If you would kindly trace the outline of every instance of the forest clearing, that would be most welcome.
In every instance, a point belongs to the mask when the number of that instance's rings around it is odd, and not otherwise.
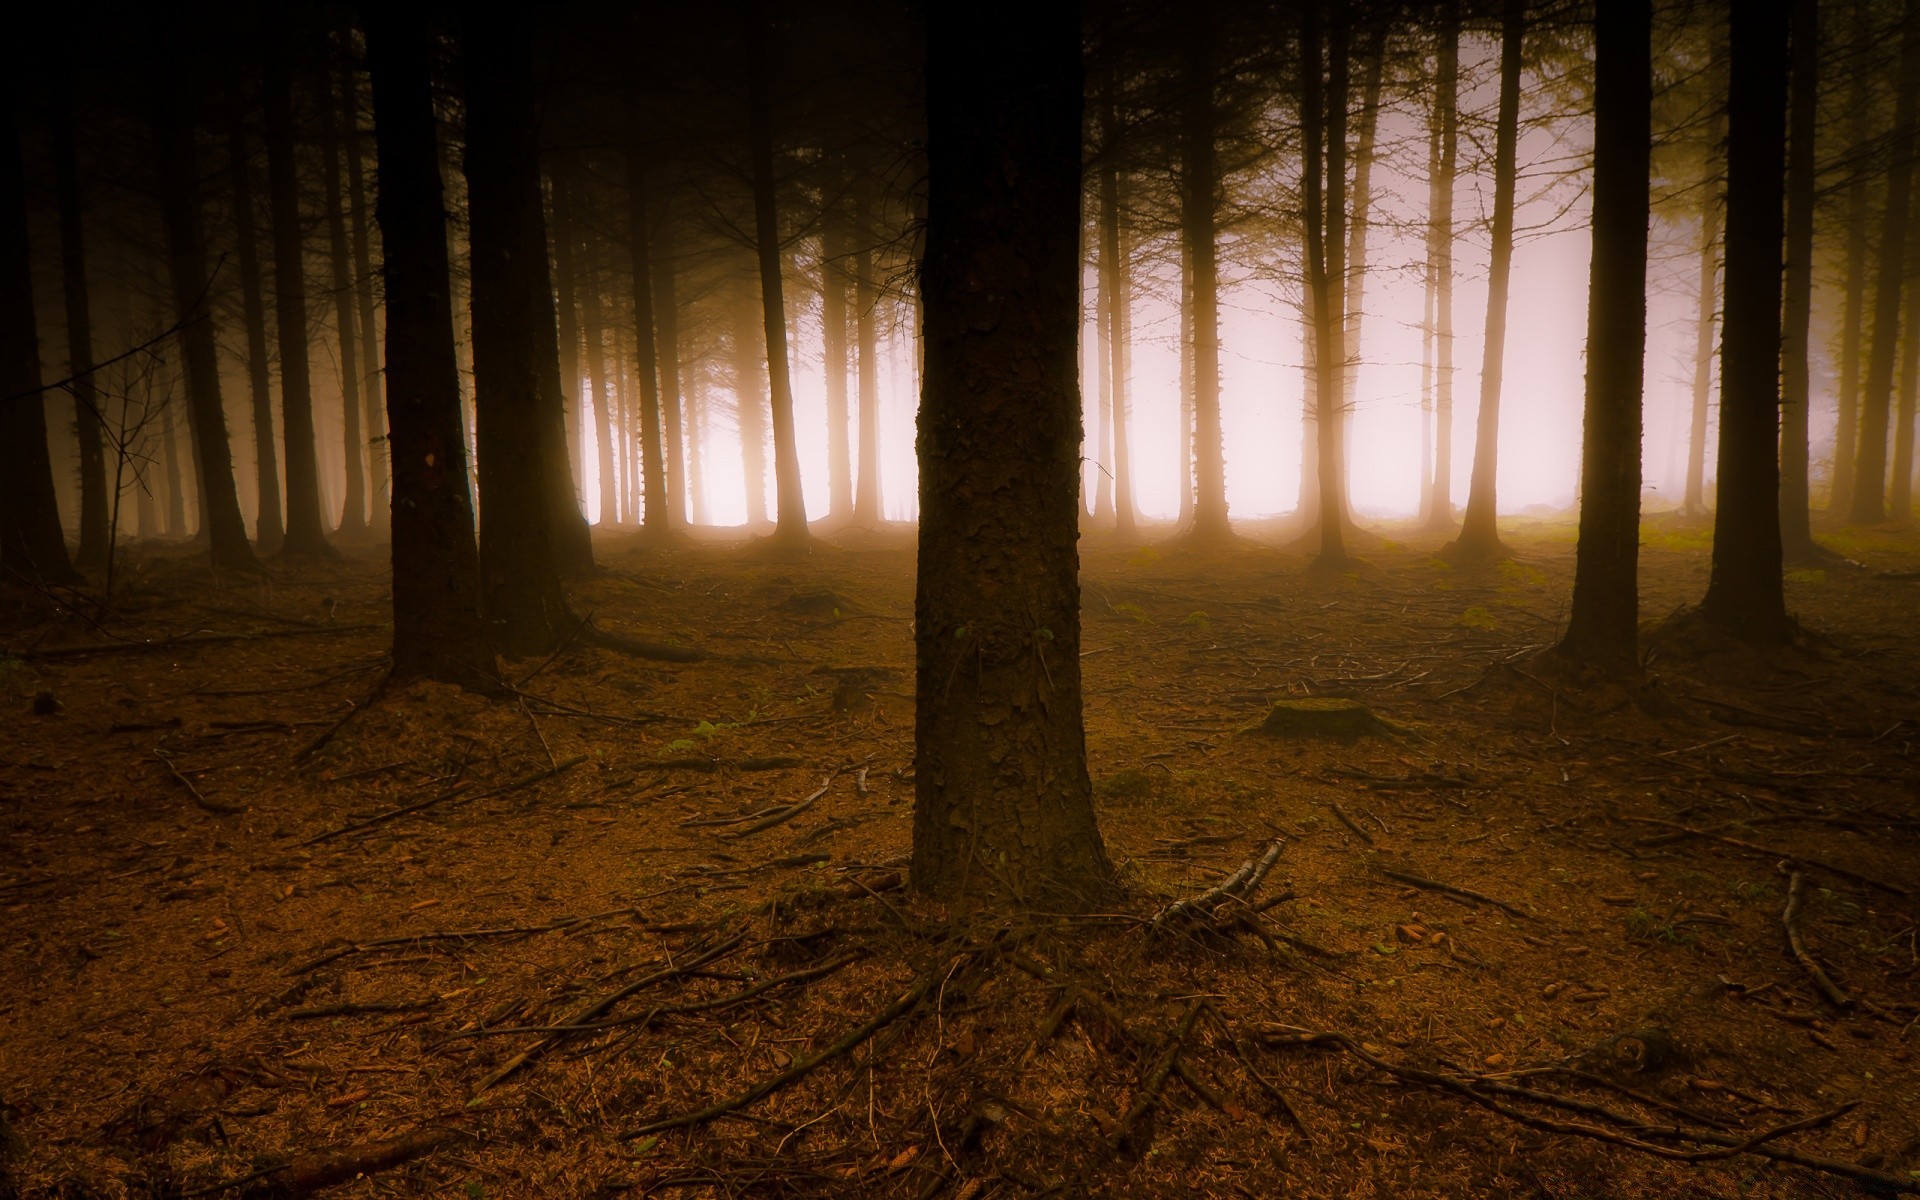
[[[1370,539],[1354,572],[1318,574],[1264,530],[1218,554],[1094,537],[1085,545],[1085,718],[1100,826],[1124,886],[1109,912],[963,919],[903,888],[912,814],[911,536],[851,532],[795,561],[735,543],[650,552],[617,537],[596,546],[606,572],[569,590],[575,609],[601,628],[687,652],[673,663],[572,643],[503,675],[514,690],[490,699],[432,682],[397,686],[353,718],[386,668],[383,568],[363,556],[210,590],[201,559],[157,554],[140,559],[111,633],[74,618],[10,633],[9,704],[47,694],[57,712],[13,718],[0,783],[9,795],[0,896],[8,924],[0,1030],[27,1194],[190,1196],[324,1149],[404,1150],[344,1195],[1778,1196],[1857,1195],[1845,1173],[1920,1184],[1917,915],[1915,547],[1898,533],[1857,534],[1844,565],[1789,580],[1802,640],[1769,656],[1653,641],[1643,690],[1559,678],[1538,656],[1564,618],[1572,527],[1516,521],[1513,560],[1481,570],[1450,567],[1423,546]],[[1642,562],[1646,610],[1660,615],[1698,592],[1706,569],[1698,527],[1650,524]],[[1273,699],[1358,699],[1387,724],[1356,741],[1250,735]],[[1245,907],[1255,926],[1164,918],[1275,844],[1279,856]],[[1690,1164],[1550,1131],[1561,1122],[1637,1137],[1633,1123],[1685,1127]],[[1796,932],[1827,983],[1794,959],[1782,921],[1791,888],[1802,897]],[[1827,1159],[1823,1173],[1724,1149]],[[271,1172],[226,1193],[277,1195]],[[1471,1100],[1422,1075],[1477,1082]]]

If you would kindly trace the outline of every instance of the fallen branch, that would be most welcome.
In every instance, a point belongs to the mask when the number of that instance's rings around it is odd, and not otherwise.
[[[456,1136],[450,1130],[426,1129],[386,1140],[297,1155],[282,1163],[233,1179],[179,1194],[182,1200],[215,1194],[270,1179],[268,1186],[249,1190],[249,1194],[277,1197],[301,1197],[355,1180],[361,1176],[399,1166],[429,1154]]]
[[[1140,1093],[1133,1104],[1121,1118],[1109,1139],[1109,1147],[1114,1153],[1124,1152],[1136,1155],[1145,1150],[1145,1143],[1150,1140],[1150,1132],[1136,1141],[1133,1129],[1157,1101],[1168,1077],[1173,1071],[1184,1043],[1191,1033],[1205,1002],[1196,999],[1190,1005],[1161,1053],[1142,1079]]]
[[[1838,876],[1902,897],[1908,897],[1912,894],[1908,889],[1816,859],[1789,851],[1764,846],[1710,831],[1656,818],[1629,816],[1621,816],[1621,820],[1666,828],[1683,837],[1698,837],[1747,852],[1823,870]]]
[[[401,817],[422,811],[464,794],[470,783],[464,782],[433,797],[383,812],[373,817],[313,836],[299,843],[303,847],[321,843],[383,824]],[[469,801],[492,798],[531,786],[563,772],[586,761],[587,756],[579,755],[491,790],[468,796]]]
[[[1173,920],[1198,921],[1212,927],[1217,910],[1235,901],[1244,908],[1250,908],[1252,896],[1275,865],[1284,847],[1284,840],[1276,838],[1265,845],[1260,853],[1249,859],[1227,878],[1198,896],[1176,901],[1159,911],[1150,922],[1150,929],[1156,931]]]
[[[655,661],[686,663],[700,661],[706,657],[704,652],[695,648],[669,645],[630,638],[603,630],[592,624],[590,615],[583,623],[582,636],[588,643],[629,656]]]
[[[949,964],[920,976],[908,990],[885,1009],[849,1032],[828,1048],[809,1058],[794,1061],[787,1069],[750,1087],[735,1097],[693,1112],[655,1120],[621,1134],[620,1139],[625,1141],[672,1129],[699,1125],[747,1106],[793,1083],[829,1061],[853,1050],[879,1031],[916,1009],[938,981],[946,977]]]
[[[1375,844],[1374,838],[1353,820],[1337,802],[1330,801],[1329,805],[1332,812],[1340,822],[1366,845],[1370,847]]]
[[[224,804],[212,801],[205,797],[193,783],[175,767],[170,759],[156,751],[153,759],[164,766],[172,777],[188,791],[197,806],[205,811],[219,815],[239,815],[247,812],[245,807]]]
[[[544,925],[486,928],[470,930],[436,931],[391,937],[350,944],[319,956],[291,969],[288,974],[305,974],[344,957],[377,949],[414,945],[429,941],[461,941],[501,937],[531,935],[565,929],[609,917],[633,913],[637,910],[630,906],[584,916],[563,918]]]
[[[1421,889],[1434,891],[1461,899],[1488,904],[1519,918],[1536,921],[1540,919],[1535,915],[1484,893],[1434,880],[1418,875],[1386,868],[1375,864],[1375,870],[1383,876]]]
[[[667,979],[690,972],[722,957],[741,945],[747,935],[741,933],[681,964],[661,969],[590,1002],[570,1015],[563,1025],[578,1025],[590,1022],[626,998]],[[560,1033],[548,1036],[517,1054],[478,1085],[473,1092],[476,1098],[519,1070],[536,1057],[568,1035]]]
[[[291,637],[331,635],[366,631],[381,628],[371,623],[282,630],[254,633],[217,633],[186,635],[149,642],[94,643],[49,647],[12,653],[11,657],[27,660],[60,658],[123,653],[160,652],[181,648]]]
[[[817,790],[802,800],[786,806],[766,816],[743,829],[728,835],[733,839],[737,840],[763,832],[788,822],[807,810],[825,795],[831,785],[832,777],[828,777]]]
[[[1837,1008],[1847,1009],[1853,1006],[1853,998],[1836,984],[1805,947],[1799,927],[1799,918],[1804,900],[1804,876],[1799,870],[1790,872],[1787,900],[1783,915],[1783,924],[1790,953],[1826,999]]]

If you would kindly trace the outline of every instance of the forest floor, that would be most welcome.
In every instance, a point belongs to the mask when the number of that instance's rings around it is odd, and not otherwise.
[[[1428,539],[1368,540],[1355,572],[1317,575],[1269,529],[1230,553],[1085,543],[1085,716],[1102,831],[1126,888],[1106,914],[1026,917],[1016,928],[954,919],[903,887],[912,811],[911,535],[843,533],[798,563],[729,543],[650,552],[629,535],[600,542],[604,574],[572,588],[575,610],[606,631],[701,652],[692,662],[654,661],[574,642],[547,661],[509,664],[514,692],[493,700],[430,684],[391,689],[341,726],[384,676],[388,585],[378,551],[221,587],[183,546],[138,560],[106,616],[53,613],[35,596],[8,601],[0,773],[0,1193],[58,1197],[335,1195],[1032,1197],[1849,1196],[1920,1185],[1920,756],[1920,549],[1909,531],[1852,531],[1833,543],[1855,564],[1792,574],[1788,596],[1808,635],[1788,652],[1656,640],[1642,691],[1576,678],[1536,657],[1562,628],[1573,562],[1570,527],[1510,522],[1513,560],[1479,571],[1445,565]],[[1307,694],[1361,699],[1389,728],[1352,744],[1248,735],[1274,698]],[[1646,533],[1642,611],[1658,619],[1704,592],[1707,531],[1668,523]],[[1234,925],[1153,916],[1217,883],[1278,839],[1278,865]]]

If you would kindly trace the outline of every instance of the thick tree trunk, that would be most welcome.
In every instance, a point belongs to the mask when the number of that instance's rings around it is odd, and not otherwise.
[[[853,487],[848,386],[849,372],[847,339],[848,321],[847,223],[844,214],[835,207],[822,214],[822,255],[820,277],[823,357],[828,443],[829,515],[836,523],[849,519],[853,505]]]
[[[386,522],[389,473],[376,296],[364,175],[358,75],[353,62],[351,28],[342,28],[340,37],[344,53],[341,74],[343,104],[342,121],[347,179],[349,224],[351,231],[355,279],[354,292],[360,351],[359,359],[370,498],[368,521],[371,527],[383,526]]]
[[[556,530],[553,477],[565,465],[565,444],[552,437],[550,416],[559,409],[557,354],[538,153],[537,109],[532,51],[521,23],[480,4],[466,8],[463,39],[467,102],[465,168],[468,196],[478,488],[480,498],[479,557],[483,607],[496,649],[513,657],[550,653],[573,625],[562,590],[553,545]]]
[[[854,523],[871,529],[879,526],[883,520],[878,431],[879,410],[878,381],[880,367],[877,342],[876,320],[877,290],[873,278],[872,235],[868,227],[865,195],[861,192],[856,201],[857,236],[861,245],[854,259],[854,317],[857,348],[858,476],[854,505]]]
[[[1094,422],[1096,431],[1094,450],[1087,464],[1086,480],[1092,491],[1091,515],[1098,525],[1105,526],[1113,521],[1111,458],[1111,417],[1113,386],[1111,363],[1111,302],[1110,273],[1098,227],[1098,217],[1096,213],[1095,230],[1088,252],[1095,274],[1095,360],[1097,384],[1093,401]]]
[[[1491,558],[1504,552],[1498,535],[1496,497],[1499,417],[1513,237],[1518,111],[1524,25],[1524,0],[1504,0],[1499,101],[1495,138],[1495,171],[1487,309],[1475,447],[1468,504],[1453,551],[1466,558]]]
[[[1701,234],[1688,458],[1681,513],[1690,516],[1703,515],[1707,510],[1704,498],[1706,443],[1708,438],[1714,343],[1714,318],[1718,307],[1716,287],[1720,257],[1719,236],[1720,199],[1714,196],[1705,196],[1702,201]]]
[[[493,688],[495,664],[481,612],[481,592],[454,345],[445,213],[430,73],[430,35],[422,11],[403,6],[370,6],[365,10],[377,150],[377,220],[383,244],[388,422],[393,478],[392,531],[393,669],[396,678],[427,677],[475,689]]]
[[[1912,516],[1912,504],[1916,397],[1920,392],[1920,282],[1920,237],[1909,236],[1907,248],[1906,271],[1908,279],[1905,300],[1905,334],[1902,345],[1889,484],[1888,519],[1905,522]]]
[[[1779,441],[1781,538],[1785,558],[1805,561],[1817,552],[1811,533],[1808,410],[1810,395],[1810,346],[1814,265],[1814,226],[1817,182],[1816,147],[1819,53],[1818,0],[1793,0],[1791,81],[1782,358],[1782,408]]]
[[[933,7],[928,28],[929,207],[922,279],[926,365],[919,422],[921,521],[916,609],[917,682],[913,883],[948,903],[996,900],[1058,908],[1094,905],[1111,887],[1112,871],[1095,823],[1082,724],[1077,539],[1081,405],[1078,386],[1080,158],[1080,26],[1075,4],[1040,6],[990,0],[981,5]]]
[[[634,369],[638,386],[642,496],[641,505],[643,529],[653,539],[663,539],[672,531],[669,488],[678,484],[666,475],[660,398],[657,342],[659,331],[655,321],[651,218],[648,210],[645,166],[638,149],[629,148],[626,157],[634,327]],[[637,119],[630,117],[630,136],[638,136]]]
[[[161,443],[161,466],[164,476],[167,530],[173,537],[184,538],[193,535],[186,518],[186,488],[179,447],[179,430],[175,407],[170,401],[164,402],[160,417]]]
[[[286,30],[280,28],[272,33],[278,43],[270,49],[264,77],[264,109],[274,267],[274,303],[280,372],[287,497],[284,554],[331,556],[323,517],[309,366],[309,349],[301,223],[294,140],[291,80],[287,61]]]
[[[1782,642],[1792,627],[1785,610],[1778,498],[1777,428],[1779,407],[1789,21],[1784,6],[1734,5],[1730,21],[1728,167],[1718,484],[1710,583],[1700,611],[1708,620],[1740,637],[1759,642]]]
[[[1435,435],[1433,479],[1428,501],[1427,527],[1433,531],[1451,530],[1455,524],[1452,496],[1454,348],[1453,317],[1453,210],[1458,158],[1458,48],[1460,29],[1457,0],[1446,0],[1442,7],[1437,53],[1434,120],[1439,132],[1438,170],[1434,173],[1429,200],[1429,255],[1434,271]]]
[[[1106,368],[1110,380],[1109,413],[1112,440],[1113,514],[1115,532],[1124,539],[1136,536],[1138,520],[1131,470],[1131,442],[1129,430],[1129,348],[1132,289],[1127,247],[1120,220],[1119,174],[1112,152],[1102,156],[1098,178],[1100,261],[1103,291],[1107,298],[1105,340]],[[1102,92],[1101,120],[1103,144],[1117,153],[1118,119],[1110,80]]]
[[[247,368],[254,433],[258,498],[255,527],[260,553],[277,553],[284,540],[282,499],[264,303],[245,120],[246,102],[238,75],[228,85],[229,176],[236,224],[236,252],[247,347]]]
[[[24,166],[14,107],[12,81],[0,93],[0,583],[28,580],[64,583],[78,581],[63,534],[49,452],[33,291]]]
[[[1186,252],[1190,296],[1195,493],[1190,534],[1196,539],[1213,542],[1231,536],[1224,472],[1224,452],[1220,405],[1217,245],[1218,180],[1215,103],[1216,35],[1205,5],[1188,15],[1183,62],[1184,94],[1181,100],[1180,225]]]
[[[93,335],[86,266],[84,220],[76,150],[70,86],[64,75],[57,75],[53,83],[52,136],[56,199],[59,212],[60,249],[71,396],[74,403],[74,427],[79,449],[80,537],[74,564],[85,571],[104,567],[111,552],[105,452],[106,430],[93,371]]]
[[[748,42],[748,71],[747,88],[753,204],[768,371],[769,409],[773,437],[776,493],[776,542],[803,547],[810,539],[795,436],[780,241],[773,169],[772,109],[769,77],[772,67],[767,45],[770,17],[761,1],[750,6],[746,35]]]
[[[676,263],[670,223],[663,219],[655,228],[652,268],[654,287],[654,321],[660,403],[663,418],[667,488],[666,519],[670,528],[680,528],[686,523],[688,499],[688,476],[683,413],[679,308],[676,280]]]
[[[331,73],[322,74],[319,89],[323,145],[323,182],[338,354],[338,372],[342,395],[344,480],[345,486],[340,531],[351,536],[364,533],[369,522],[366,495],[365,440],[362,430],[360,342],[355,313],[353,271],[341,191],[342,141]]]
[[[757,319],[753,302],[743,287],[733,306],[733,370],[735,386],[737,423],[741,446],[747,521],[750,528],[764,526],[769,518],[766,503],[766,417],[763,381],[767,358],[761,350],[762,327]]]
[[[156,88],[158,114],[154,127],[157,173],[166,243],[173,318],[178,325],[186,395],[197,458],[201,466],[201,492],[206,512],[211,559],[216,569],[257,572],[260,566],[247,537],[237,498],[221,392],[216,332],[208,298],[209,283],[193,131],[184,96],[169,84]]]
[[[1651,0],[1609,0],[1598,7],[1595,28],[1595,144],[1584,433],[1576,571],[1569,624],[1559,650],[1572,657],[1631,672],[1637,665],[1637,559],[1640,529],[1641,449],[1650,192],[1651,103],[1652,99]]]
[[[1855,524],[1876,524],[1886,519],[1887,445],[1905,272],[1914,170],[1920,112],[1920,0],[1905,0],[1901,25],[1901,59],[1891,151],[1890,172],[1879,249],[1880,270],[1876,284],[1873,331],[1857,435],[1858,439],[1848,520]]]
[[[1179,495],[1176,526],[1183,531],[1193,528],[1195,508],[1194,430],[1195,426],[1194,381],[1194,319],[1192,258],[1185,239],[1180,238],[1181,289],[1179,316],[1181,324],[1179,342],[1179,426],[1175,441]]]

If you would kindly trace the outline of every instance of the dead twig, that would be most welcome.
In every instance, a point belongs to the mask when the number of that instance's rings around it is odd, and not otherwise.
[[[1668,829],[1683,837],[1698,837],[1750,853],[1820,869],[1855,882],[1902,897],[1908,897],[1912,894],[1908,889],[1811,857],[1753,843],[1721,834],[1657,818],[1630,816],[1623,816],[1619,818],[1632,823],[1651,825]]]
[[[737,840],[763,832],[788,822],[810,808],[826,794],[832,782],[832,777],[828,777],[817,790],[802,800],[783,807],[748,826],[729,835],[733,839]]]
[[[1375,864],[1375,870],[1384,877],[1418,888],[1434,891],[1461,899],[1490,905],[1519,918],[1532,921],[1540,920],[1535,915],[1501,900],[1477,891],[1427,878],[1419,875],[1388,868]]]
[[[1804,900],[1804,877],[1801,871],[1795,870],[1790,873],[1787,898],[1783,916],[1783,924],[1790,953],[1826,999],[1837,1008],[1846,1009],[1853,1007],[1853,998],[1837,985],[1806,948],[1799,927],[1799,920]]]
[[[1136,1139],[1135,1128],[1157,1101],[1169,1075],[1173,1072],[1183,1045],[1190,1036],[1205,1002],[1196,999],[1190,1005],[1160,1054],[1141,1081],[1140,1091],[1133,1104],[1121,1118],[1108,1140],[1111,1152],[1137,1155],[1144,1151],[1151,1136],[1150,1132]]]
[[[361,821],[315,835],[299,843],[302,847],[322,843],[346,835],[359,832],[435,806],[464,794],[470,782],[465,782],[425,800],[392,809]],[[586,761],[587,755],[579,755],[493,789],[468,796],[469,801],[492,798],[531,786],[563,772]]]

